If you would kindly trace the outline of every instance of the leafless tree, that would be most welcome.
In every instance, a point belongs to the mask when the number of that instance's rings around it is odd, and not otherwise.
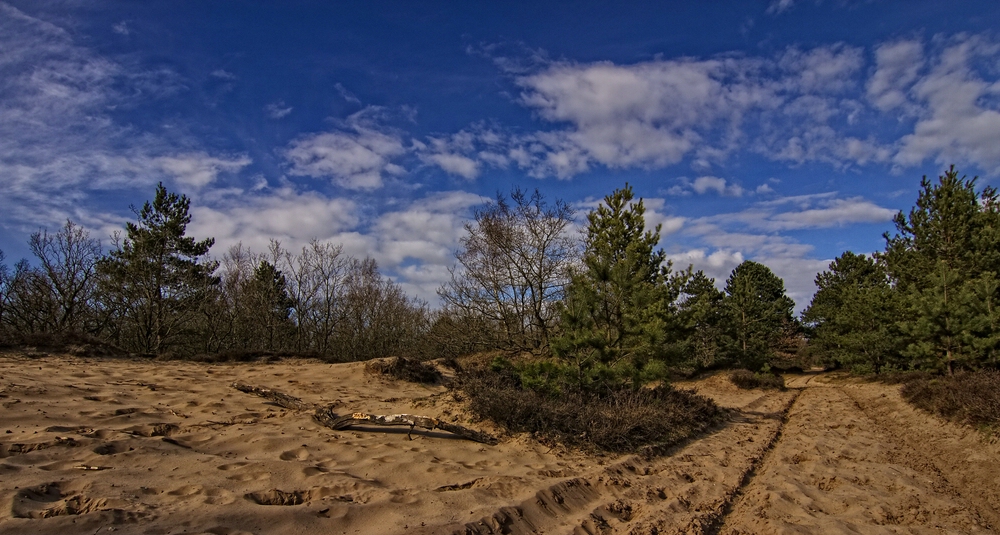
[[[456,253],[458,264],[451,272],[451,280],[438,291],[445,305],[461,315],[483,318],[496,329],[504,345],[513,350],[543,351],[547,348],[557,320],[555,305],[563,296],[563,289],[569,278],[569,267],[579,254],[578,240],[569,233],[574,213],[571,207],[562,201],[549,205],[537,189],[529,196],[524,190],[516,189],[510,194],[510,202],[499,193],[495,202],[477,211],[473,220],[465,225],[467,236],[461,241],[462,249]]]

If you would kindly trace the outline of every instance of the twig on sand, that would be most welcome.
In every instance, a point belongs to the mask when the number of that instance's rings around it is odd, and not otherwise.
[[[294,410],[314,410],[313,418],[319,423],[331,429],[340,430],[359,424],[386,426],[409,426],[407,437],[413,439],[410,435],[415,427],[431,430],[438,429],[472,441],[492,445],[499,443],[496,438],[486,433],[431,417],[407,414],[379,415],[357,412],[342,417],[332,411],[332,406],[319,406],[305,402],[298,398],[268,388],[249,385],[235,381],[231,386],[243,392],[263,397],[280,406]]]

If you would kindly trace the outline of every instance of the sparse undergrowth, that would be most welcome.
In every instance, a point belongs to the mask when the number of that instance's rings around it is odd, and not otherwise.
[[[390,357],[392,358],[370,360],[365,366],[366,371],[376,374],[385,375],[397,379],[419,383],[436,383],[442,379],[442,374],[432,365],[419,361],[402,357]]]
[[[739,388],[746,389],[773,389],[784,390],[785,386],[784,379],[780,376],[765,372],[761,373],[754,373],[747,370],[738,370],[730,373],[730,381]]]
[[[881,378],[885,382],[902,384],[901,395],[910,403],[919,408],[956,422],[1000,430],[1000,371],[990,370],[982,370],[973,372],[959,372],[952,376],[939,376],[923,372],[915,372],[889,375]]]
[[[724,412],[709,399],[686,390],[678,390],[666,385],[636,390],[626,385],[600,394],[584,395],[578,392],[542,393],[523,387],[517,374],[507,370],[496,370],[482,365],[462,371],[459,385],[469,399],[471,411],[479,417],[491,420],[508,431],[531,433],[545,441],[559,443],[584,450],[617,453],[645,452],[654,453],[701,432],[721,419]]]

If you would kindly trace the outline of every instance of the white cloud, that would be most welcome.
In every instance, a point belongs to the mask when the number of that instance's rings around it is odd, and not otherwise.
[[[382,187],[386,175],[402,175],[406,170],[392,161],[407,152],[400,134],[381,128],[371,116],[380,111],[376,108],[369,108],[351,116],[342,124],[340,129],[328,132],[305,135],[291,142],[283,153],[290,164],[289,174],[319,178],[329,178],[342,187],[354,190],[372,190]]]
[[[224,80],[235,80],[237,77],[232,73],[223,69],[217,69],[210,73],[213,77]]]
[[[852,47],[842,44],[827,45],[804,51],[794,48],[787,50],[777,62],[788,74],[787,83],[791,84],[795,90],[805,93],[832,93],[844,91],[857,83],[857,75],[864,63],[862,48]]]
[[[757,102],[765,96],[753,88],[739,85],[728,87],[721,80],[734,70],[740,70],[741,62],[727,61],[663,60],[624,66],[603,62],[588,64],[559,63],[533,74],[516,78],[523,91],[520,101],[548,122],[571,126],[554,146],[564,149],[568,145],[595,162],[611,167],[661,167],[679,162],[702,138],[701,131],[712,126],[716,121],[732,117],[734,109]]]
[[[924,64],[923,45],[919,41],[909,40],[903,40],[880,45],[875,48],[876,70],[867,83],[867,96],[878,109],[885,111],[891,110],[904,105],[908,100],[907,93],[912,86]]]
[[[1000,173],[1000,130],[1000,113],[997,102],[1000,92],[1000,81],[996,80],[996,69],[986,72],[994,77],[991,81],[983,78],[984,73],[974,67],[976,62],[984,60],[995,63],[1000,52],[1000,45],[981,37],[960,36],[949,41],[936,57],[927,75],[916,80],[911,92],[921,107],[913,132],[900,139],[901,148],[894,158],[895,162],[903,167],[917,165],[930,158],[941,164],[968,162],[976,164],[991,174]]]
[[[112,29],[115,33],[126,36],[130,35],[131,31],[126,21],[122,21],[117,23],[112,26]]]
[[[166,172],[174,176],[181,184],[196,188],[201,188],[213,183],[220,172],[234,173],[253,162],[248,156],[242,155],[229,158],[223,158],[211,156],[204,152],[194,152],[170,156],[157,157],[153,160],[154,164]]]
[[[702,176],[695,179],[690,187],[698,194],[704,194],[712,190],[719,195],[737,197],[743,196],[744,190],[740,185],[728,183],[725,179],[712,176]]]
[[[246,193],[226,198],[211,206],[200,205],[196,195],[191,209],[192,221],[189,227],[189,234],[198,238],[213,237],[217,240],[212,252],[218,257],[231,246],[241,242],[252,250],[259,252],[266,251],[270,239],[278,239],[287,249],[296,250],[313,239],[345,241],[350,231],[359,223],[358,209],[354,201],[338,198],[327,198],[315,193],[298,192],[288,187],[271,190],[265,195]]]
[[[284,101],[280,100],[276,102],[267,104],[264,109],[268,116],[273,119],[280,119],[285,117],[291,113],[294,108],[285,104]]]

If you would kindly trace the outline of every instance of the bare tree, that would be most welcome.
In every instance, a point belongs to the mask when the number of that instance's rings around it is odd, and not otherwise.
[[[96,291],[96,265],[102,256],[100,241],[91,238],[85,229],[68,220],[56,234],[49,234],[47,230],[42,230],[31,235],[28,245],[40,264],[39,269],[42,280],[38,282],[45,287],[39,289],[47,293],[52,302],[50,316],[46,321],[48,330],[56,332],[93,330],[87,328],[89,310],[93,303]]]
[[[451,271],[452,279],[439,290],[439,295],[448,307],[463,315],[484,318],[497,329],[503,344],[513,350],[543,351],[547,349],[557,318],[554,304],[562,298],[564,288],[569,279],[568,267],[579,255],[578,241],[568,233],[575,212],[562,200],[548,206],[538,189],[530,196],[520,189],[516,189],[510,195],[511,203],[499,193],[495,202],[476,212],[474,220],[464,225],[468,235],[461,240],[462,248],[456,254],[459,265]]]

